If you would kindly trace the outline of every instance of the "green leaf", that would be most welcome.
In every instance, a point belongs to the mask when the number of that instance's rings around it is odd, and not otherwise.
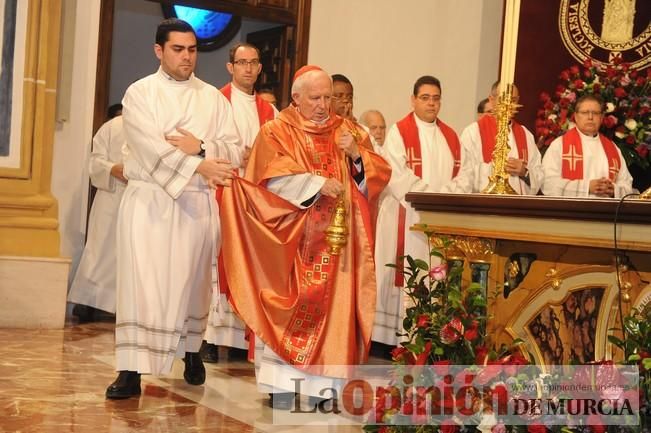
[[[426,271],[429,271],[429,267],[428,263],[423,260],[419,259],[415,259],[415,265],[416,267]]]
[[[647,370],[650,370],[651,368],[651,358],[644,358],[642,361],[642,363],[643,367]]]

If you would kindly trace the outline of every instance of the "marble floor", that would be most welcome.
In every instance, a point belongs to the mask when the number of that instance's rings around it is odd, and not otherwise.
[[[206,365],[207,379],[203,386],[193,386],[186,384],[183,378],[183,362],[177,359],[171,375],[158,378],[143,376],[141,397],[124,400],[106,400],[104,394],[106,387],[115,377],[113,362],[114,324],[105,322],[85,324],[68,323],[64,329],[54,330],[0,329],[0,432],[33,433],[60,433],[141,432],[174,433],[189,432],[242,433],[255,432],[292,433],[296,432],[337,433],[362,432],[361,426],[278,425],[273,423],[273,411],[266,406],[266,396],[257,392],[252,364],[245,361],[229,361]]]

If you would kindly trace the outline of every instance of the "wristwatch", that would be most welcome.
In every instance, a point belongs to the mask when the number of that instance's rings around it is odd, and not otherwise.
[[[200,140],[200,150],[198,154],[197,155],[205,158],[206,152],[206,147],[207,149],[205,142],[202,140]]]

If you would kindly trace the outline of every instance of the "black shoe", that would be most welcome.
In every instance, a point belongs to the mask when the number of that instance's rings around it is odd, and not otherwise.
[[[295,393],[289,392],[287,393],[270,393],[269,395],[268,406],[274,409],[283,410],[290,410],[294,402]]]
[[[142,394],[141,393],[141,388],[140,384],[141,382],[139,373],[131,371],[120,371],[117,378],[106,390],[106,399],[125,399]]]
[[[186,352],[184,360],[185,366],[184,374],[184,378],[187,383],[191,385],[200,385],[204,383],[206,375],[205,370],[201,357],[198,352]]]
[[[96,321],[95,314],[97,310],[90,306],[79,304],[77,304],[73,307],[72,314],[77,317],[80,324],[92,322]]]
[[[247,361],[248,359],[248,350],[244,349],[234,348],[229,348],[228,353],[228,357],[229,361]]]
[[[204,362],[209,363],[219,363],[219,353],[217,345],[211,344],[204,340],[200,349],[201,358]]]

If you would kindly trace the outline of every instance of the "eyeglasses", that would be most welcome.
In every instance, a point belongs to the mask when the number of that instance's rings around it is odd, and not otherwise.
[[[602,112],[600,111],[582,110],[584,111],[577,111],[577,113],[583,116],[588,117],[592,117],[601,116]]]
[[[260,60],[258,59],[248,60],[244,59],[240,59],[238,60],[234,60],[232,63],[239,66],[245,67],[248,65],[255,67],[256,67],[260,64]]]
[[[432,95],[424,94],[417,96],[417,100],[418,99],[423,102],[427,102],[431,101],[435,103],[439,103],[441,100],[441,95]]]

